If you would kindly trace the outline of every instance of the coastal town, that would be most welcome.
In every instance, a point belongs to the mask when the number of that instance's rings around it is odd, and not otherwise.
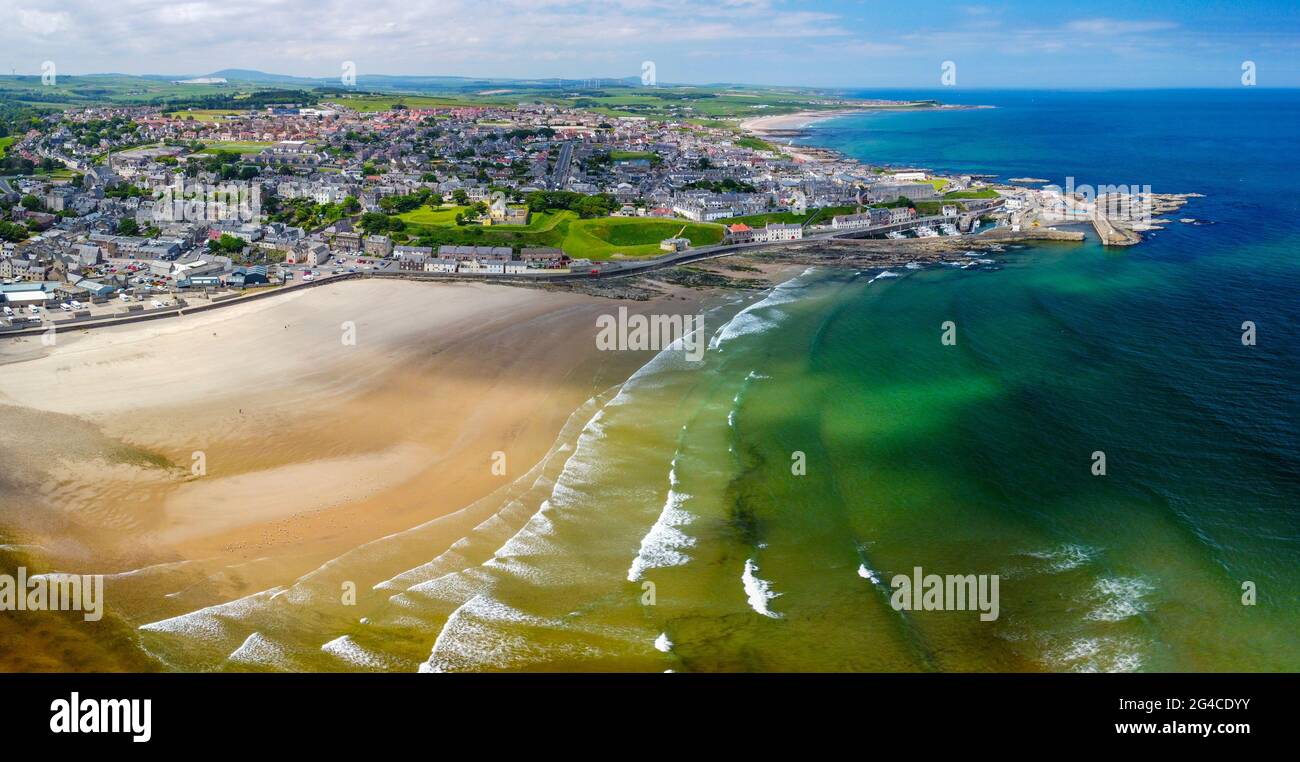
[[[409,107],[396,99],[378,110],[341,97],[312,103],[271,103],[248,109],[167,110],[159,106],[101,106],[70,109],[32,119],[26,132],[9,137],[0,187],[0,332],[126,319],[213,305],[270,290],[296,288],[339,277],[405,277],[557,280],[625,274],[731,251],[809,241],[933,239],[1001,235],[1050,237],[1057,225],[1092,224],[1106,244],[1129,245],[1164,222],[1150,216],[1178,209],[1186,197],[1161,197],[1136,187],[1088,194],[977,175],[936,173],[923,168],[871,166],[799,142],[806,124],[849,109],[711,122],[618,115],[546,103]],[[879,102],[858,107],[916,105]]]

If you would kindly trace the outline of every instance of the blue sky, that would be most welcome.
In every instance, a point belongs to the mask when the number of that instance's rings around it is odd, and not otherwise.
[[[1044,2],[880,2],[876,0],[270,0],[115,0],[63,0],[59,3],[8,0],[0,30],[0,72],[39,73],[43,61],[53,61],[61,74],[100,72],[200,74],[230,67],[299,75],[334,76],[350,60],[361,74],[408,74],[540,78],[639,77],[643,61],[654,61],[659,82],[716,82],[878,88],[927,88],[939,86],[944,62],[954,63],[957,88],[1049,87],[1240,87],[1243,61],[1253,61],[1259,87],[1300,87],[1300,2],[1269,1]]]

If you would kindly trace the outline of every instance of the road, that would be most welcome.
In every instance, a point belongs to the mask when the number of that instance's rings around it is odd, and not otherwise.
[[[560,190],[564,188],[570,173],[573,153],[573,144],[570,142],[566,142],[561,145],[560,150],[552,176],[551,182],[553,189]]]

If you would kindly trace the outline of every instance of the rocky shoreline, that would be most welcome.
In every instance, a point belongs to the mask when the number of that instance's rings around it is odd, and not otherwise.
[[[977,236],[904,239],[851,239],[817,240],[749,251],[616,279],[574,280],[546,283],[513,283],[522,287],[578,293],[606,298],[644,301],[672,295],[683,290],[761,290],[774,286],[791,267],[821,266],[853,270],[878,269],[920,269],[933,266],[996,267],[994,256],[1033,242],[1079,243],[1085,239],[1084,232],[1043,228],[1017,233],[1000,230]]]

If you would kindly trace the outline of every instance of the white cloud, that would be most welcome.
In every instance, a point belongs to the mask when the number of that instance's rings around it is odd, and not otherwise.
[[[55,34],[68,27],[69,17],[66,12],[49,12],[27,9],[19,9],[15,12],[19,22],[19,27],[26,33],[46,36]]]
[[[1105,18],[1095,18],[1069,22],[1065,28],[1071,31],[1099,35],[1120,35],[1137,34],[1174,29],[1178,24],[1168,21],[1128,21]]]

